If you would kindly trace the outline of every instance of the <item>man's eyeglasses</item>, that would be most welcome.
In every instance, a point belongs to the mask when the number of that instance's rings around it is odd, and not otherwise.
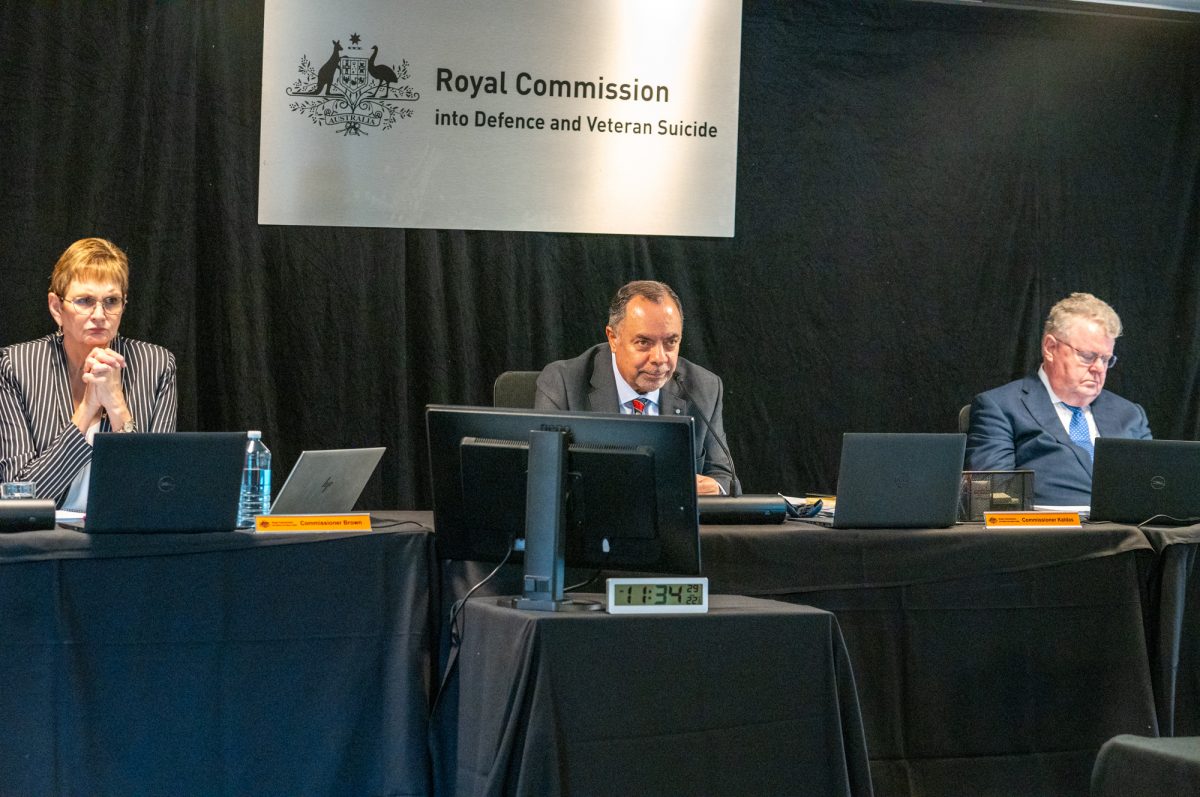
[[[105,315],[113,316],[121,314],[125,308],[126,299],[122,297],[109,296],[102,299],[92,296],[82,296],[71,299],[63,299],[63,301],[73,306],[77,312],[86,315],[93,313],[99,302]]]
[[[1057,342],[1067,346],[1073,350],[1079,362],[1086,366],[1090,366],[1099,360],[1106,369],[1111,368],[1116,364],[1118,358],[1115,354],[1109,355],[1104,355],[1098,352],[1082,351],[1065,341],[1051,335]]]

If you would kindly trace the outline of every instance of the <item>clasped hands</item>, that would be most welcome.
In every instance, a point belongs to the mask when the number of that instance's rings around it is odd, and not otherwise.
[[[123,393],[122,372],[126,365],[125,357],[110,348],[96,347],[89,353],[82,366],[81,377],[85,385],[83,397],[72,419],[84,434],[98,412],[103,409],[108,413],[111,428],[120,430],[131,417]]]

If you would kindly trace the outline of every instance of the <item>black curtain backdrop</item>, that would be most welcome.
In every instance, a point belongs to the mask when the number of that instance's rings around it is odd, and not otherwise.
[[[845,431],[954,431],[956,412],[973,394],[1027,373],[1037,362],[1040,326],[1051,303],[1072,290],[1088,290],[1112,302],[1128,327],[1108,388],[1145,405],[1156,437],[1195,439],[1199,428],[1200,24],[899,2],[746,0],[743,21],[736,237],[720,239],[386,229],[261,227],[256,223],[263,16],[262,2],[180,2],[2,4],[3,74],[0,84],[0,245],[5,253],[0,346],[50,332],[45,294],[49,269],[67,243],[89,234],[113,238],[132,256],[132,289],[122,332],[168,346],[180,359],[180,429],[263,429],[281,478],[302,449],[383,444],[389,450],[362,503],[371,507],[427,507],[430,502],[423,411],[428,402],[490,404],[492,380],[506,369],[534,369],[600,341],[608,297],[626,279],[662,278],[679,290],[686,314],[684,354],[725,377],[726,427],[747,491],[830,489]],[[281,87],[268,87],[268,101],[286,101]]]

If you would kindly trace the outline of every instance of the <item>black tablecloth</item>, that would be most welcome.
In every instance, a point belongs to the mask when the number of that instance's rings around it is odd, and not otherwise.
[[[1137,528],[1098,524],[1075,530],[989,531],[969,525],[940,530],[847,531],[798,524],[781,527],[714,527],[702,531],[705,571],[716,590],[769,596],[828,609],[838,616],[856,673],[877,795],[1086,795],[1095,754],[1106,739],[1121,733],[1157,734],[1157,727],[1144,626],[1147,619],[1146,576],[1153,563],[1153,550]]]
[[[433,541],[429,533],[378,532],[354,535],[169,535],[92,537],[58,530],[0,536],[0,717],[0,794],[227,794],[231,795],[428,794],[431,787],[426,738],[431,666]]]
[[[1181,528],[1144,528],[1144,534],[1158,552],[1156,566],[1151,583],[1155,612],[1155,621],[1151,635],[1151,654],[1160,729],[1163,735],[1200,736],[1200,525]]]
[[[734,596],[714,596],[707,615],[630,616],[528,612],[498,606],[494,598],[471,599],[465,608],[464,633],[457,671],[435,717],[439,793],[467,795],[843,795],[869,795],[871,790],[853,677],[834,616],[820,610]]]
[[[0,793],[104,791],[240,793],[314,793],[348,791],[423,793],[429,787],[422,740],[429,679],[430,607],[439,583],[430,579],[428,535],[204,535],[101,538],[61,531],[0,536],[0,717],[9,738],[28,740],[28,747],[0,746]],[[856,672],[877,794],[1083,794],[1099,744],[1117,733],[1157,733],[1148,662],[1154,662],[1159,707],[1179,731],[1195,720],[1200,604],[1192,575],[1200,530],[1090,526],[1080,531],[987,531],[967,525],[945,530],[858,532],[792,524],[766,527],[705,527],[702,531],[703,564],[716,592],[745,592],[829,608],[837,614]],[[446,605],[492,566],[443,562]],[[519,588],[519,568],[508,567],[489,589],[512,593]],[[429,513],[399,513],[396,517],[428,523]]]
[[[1113,738],[1103,746],[1098,756],[1092,780],[1091,797],[1195,797],[1200,794],[1200,737],[1188,737],[1160,739],[1124,735]]]
[[[701,530],[703,568],[715,592],[753,595],[820,607],[836,613],[855,669],[876,795],[1086,795],[1096,753],[1105,740],[1120,733],[1158,734],[1146,629],[1156,627],[1147,584],[1156,559],[1152,546],[1136,527],[1090,524],[1081,529],[988,531],[975,524],[935,530],[840,530],[798,523],[770,526],[704,526]],[[447,596],[460,595],[492,568],[474,563],[442,563]],[[503,592],[519,591],[519,567],[508,566],[488,589]]]
[[[772,526],[704,526],[701,531],[704,574],[724,592],[755,595],[788,594],[813,590],[899,586],[1022,571],[1140,551],[1151,554],[1151,546],[1135,527],[1093,523],[1078,529],[1016,529],[987,531],[979,524],[960,524],[947,529],[883,530],[846,530],[801,523]]]

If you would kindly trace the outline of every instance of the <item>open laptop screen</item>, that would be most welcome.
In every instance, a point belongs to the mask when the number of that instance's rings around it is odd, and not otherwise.
[[[84,528],[88,533],[167,533],[229,531],[235,528],[246,439],[246,432],[220,432],[216,433],[103,433],[94,436],[90,481]]]
[[[1098,437],[1095,442],[1090,520],[1138,524],[1153,522],[1163,525],[1200,523],[1200,442],[1168,440],[1147,440]]]
[[[918,433],[845,433],[837,487],[836,507],[831,525],[837,528],[945,528],[953,525],[956,519],[966,438],[963,434]]]
[[[351,511],[385,451],[383,447],[350,449],[316,450],[303,451],[276,497],[271,509],[271,514],[333,514]]]

